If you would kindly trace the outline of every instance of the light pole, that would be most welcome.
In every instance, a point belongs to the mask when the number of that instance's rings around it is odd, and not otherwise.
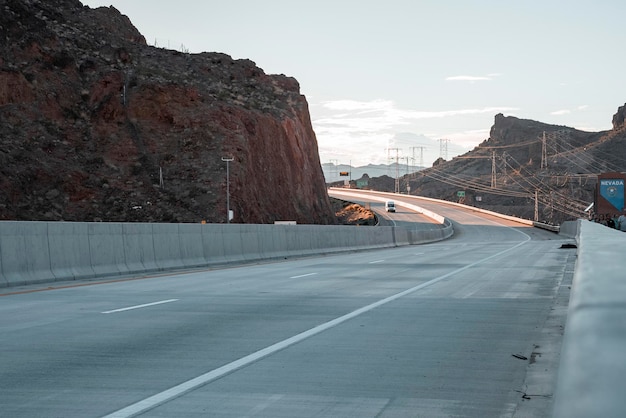
[[[226,162],[227,172],[227,219],[227,223],[230,223],[230,202],[229,181],[229,163],[233,161],[235,159],[232,157],[222,157],[221,160],[225,162]]]

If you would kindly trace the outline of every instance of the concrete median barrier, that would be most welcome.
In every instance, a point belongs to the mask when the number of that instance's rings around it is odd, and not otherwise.
[[[180,245],[179,228],[179,224],[152,224],[153,243],[155,255],[155,260],[156,264],[160,270],[178,269],[184,267]]]
[[[48,232],[47,224],[43,222],[34,222],[26,224],[19,222],[5,222],[0,235],[0,265],[2,269],[1,276],[3,280],[0,285],[15,286],[31,283],[36,283],[54,280],[54,276],[50,268],[50,255],[47,236]]]
[[[5,287],[39,283],[136,274],[159,271],[253,261],[399,246],[439,239],[424,231],[412,231],[397,227],[291,225],[190,224],[103,223],[41,222],[20,222],[0,221],[0,287]]]
[[[218,264],[226,262],[226,249],[223,243],[223,231],[220,225],[202,224],[200,227],[204,252],[204,256],[208,264]]]
[[[65,280],[91,278],[96,276],[92,267],[88,231],[88,223],[57,222],[59,223],[50,222],[46,224],[48,229],[47,238],[47,243],[50,250],[50,268],[54,277],[58,280]]]
[[[123,223],[123,237],[125,258],[128,273],[136,273],[148,271],[155,271],[159,269],[156,263],[155,253],[153,241],[152,225],[145,223]]]
[[[126,264],[125,255],[123,231],[123,226],[119,223],[90,223],[86,225],[89,245],[89,252],[93,273],[97,277],[116,275],[129,272]]]
[[[178,224],[178,235],[180,252],[180,256],[183,266],[188,268],[202,266],[209,264],[205,256],[204,245],[202,230],[197,224]]]

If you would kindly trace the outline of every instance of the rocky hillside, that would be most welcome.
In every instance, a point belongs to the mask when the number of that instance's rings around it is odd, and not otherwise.
[[[626,106],[619,108],[613,119],[613,129],[605,132],[586,132],[563,126],[556,126],[534,121],[496,115],[495,122],[490,131],[490,137],[473,150],[449,161],[439,160],[431,167],[400,179],[400,190],[406,193],[408,183],[412,194],[449,200],[529,219],[535,219],[535,195],[538,201],[537,217],[540,221],[557,224],[565,220],[587,216],[584,211],[594,199],[594,191],[598,174],[605,172],[626,172]],[[368,180],[371,186],[378,190],[393,191],[395,184],[387,179],[380,178],[385,181]]]
[[[188,54],[149,46],[127,17],[113,8],[90,9],[76,0],[5,0],[0,5],[0,219],[33,220],[180,222],[226,222],[226,164],[221,158],[230,158],[230,206],[234,213],[234,222],[269,223],[280,220],[327,224],[335,222],[324,184],[315,135],[312,129],[308,106],[296,80],[282,75],[267,75],[250,60],[235,60],[221,53]]]

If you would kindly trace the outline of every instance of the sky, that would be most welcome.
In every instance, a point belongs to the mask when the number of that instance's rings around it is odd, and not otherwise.
[[[193,52],[222,52],[236,59],[250,59],[267,74],[283,74],[296,78],[308,102],[322,163],[362,165],[391,163],[396,160],[429,166],[439,157],[449,159],[472,149],[488,137],[496,113],[589,131],[609,130],[618,107],[626,104],[626,31],[623,26],[626,4],[623,0],[390,0],[264,0],[82,0],[89,7],[112,6],[128,16],[150,45]]]

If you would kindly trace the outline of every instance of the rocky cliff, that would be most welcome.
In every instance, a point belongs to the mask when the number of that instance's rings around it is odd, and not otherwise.
[[[5,0],[0,7],[0,219],[88,221],[225,222],[226,216],[227,167],[222,158],[233,158],[229,165],[230,206],[234,211],[234,222],[269,223],[280,220],[327,224],[335,222],[325,188],[315,135],[312,129],[306,99],[300,94],[297,80],[283,75],[267,75],[250,60],[235,60],[221,53],[188,54],[149,46],[129,20],[113,7],[92,9],[75,0]]]
[[[469,153],[425,171],[415,185],[415,191],[429,194],[440,193],[447,199],[526,218],[557,224],[563,221],[587,216],[585,210],[594,200],[594,191],[597,181],[597,175],[604,172],[626,172],[626,132],[623,128],[623,106],[613,117],[614,129],[602,132],[587,132],[564,126],[551,125],[535,121],[496,115],[489,138]],[[457,191],[465,191],[465,197],[458,196]]]

